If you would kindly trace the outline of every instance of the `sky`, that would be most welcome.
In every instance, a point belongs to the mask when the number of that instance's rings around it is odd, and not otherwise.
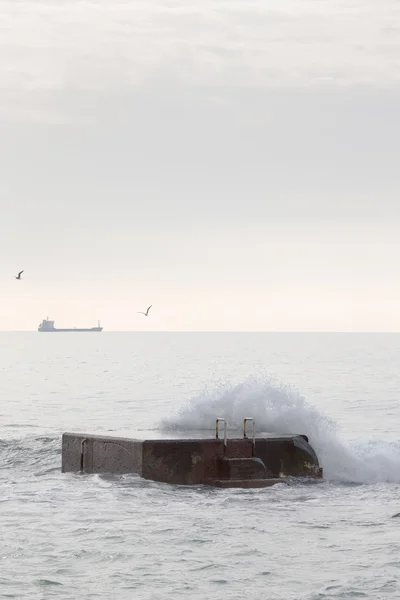
[[[0,0],[0,252],[0,330],[34,330],[47,315],[59,326],[93,326],[99,318],[105,330],[220,331],[400,331],[399,151],[400,147],[400,7],[396,0],[225,0],[147,1]],[[136,313],[153,305],[148,318]],[[22,281],[13,278],[23,268]]]

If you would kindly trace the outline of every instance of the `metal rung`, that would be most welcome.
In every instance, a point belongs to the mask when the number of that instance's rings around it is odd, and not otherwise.
[[[226,448],[227,442],[227,424],[225,419],[223,418],[217,418],[216,421],[216,439],[219,439],[219,423],[222,422],[224,423],[224,445]]]
[[[255,446],[255,422],[253,418],[247,417],[248,418],[244,418],[243,429],[243,438],[248,440],[247,435],[247,422],[250,421],[252,422],[252,453],[254,456]]]

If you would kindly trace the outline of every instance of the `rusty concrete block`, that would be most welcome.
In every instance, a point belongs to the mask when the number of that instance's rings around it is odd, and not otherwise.
[[[249,487],[264,487],[272,484],[273,480],[283,481],[285,477],[297,477],[302,476],[322,478],[322,471],[314,451],[303,436],[291,435],[256,438],[254,446],[251,439],[229,439],[226,446],[222,439],[174,439],[142,440],[96,435],[65,433],[62,438],[62,472],[70,471],[90,473],[111,473],[116,474],[135,473],[147,479],[174,484],[189,485],[208,484],[212,482],[226,482],[212,484],[220,487]]]

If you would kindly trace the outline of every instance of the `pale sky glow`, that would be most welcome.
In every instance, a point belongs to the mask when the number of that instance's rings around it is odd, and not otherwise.
[[[399,151],[400,147],[400,8],[395,0],[347,2],[336,0],[254,2],[202,1],[85,2],[4,0],[0,2],[0,193],[1,203],[0,329],[33,330],[47,314],[60,326],[91,326],[99,319],[107,330],[400,331]],[[154,304],[148,319],[135,313]],[[12,276],[24,268],[23,282],[16,282]]]

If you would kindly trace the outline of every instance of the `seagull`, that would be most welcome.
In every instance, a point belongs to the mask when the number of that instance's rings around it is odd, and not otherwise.
[[[15,276],[16,279],[19,280],[21,279],[21,276],[24,271],[24,270],[20,271],[18,274],[18,276]]]
[[[147,318],[150,309],[152,306],[151,304],[147,309],[147,311],[145,312],[138,311],[138,314],[142,314],[146,316]]]

